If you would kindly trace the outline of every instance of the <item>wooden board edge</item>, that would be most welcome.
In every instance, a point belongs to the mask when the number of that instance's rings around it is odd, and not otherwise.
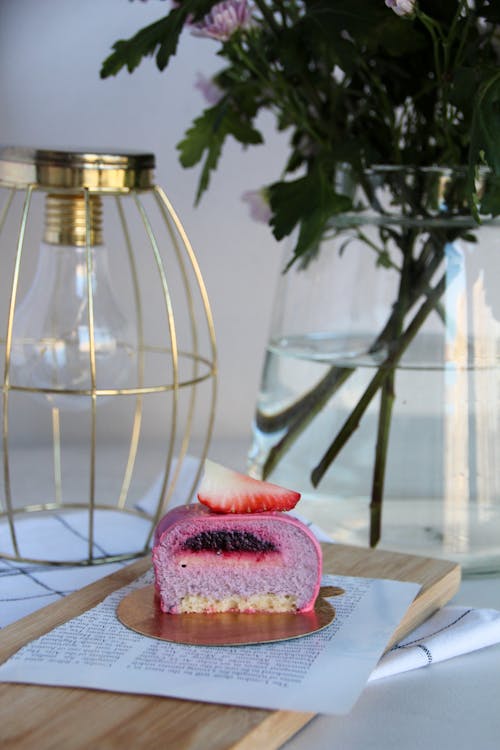
[[[271,712],[255,727],[251,730],[241,739],[232,744],[227,750],[256,750],[256,748],[265,748],[265,750],[278,750],[299,731],[305,727],[318,714],[312,713],[303,713],[287,711]]]
[[[436,583],[433,584],[432,591],[432,599],[429,593],[431,587],[423,587],[408,609],[405,615],[396,629],[387,646],[386,651],[416,628],[448,602],[458,591],[461,581],[461,567],[457,564],[449,568],[451,569]]]

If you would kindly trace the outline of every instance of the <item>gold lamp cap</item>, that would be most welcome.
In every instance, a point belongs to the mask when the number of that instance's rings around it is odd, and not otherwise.
[[[0,185],[18,188],[25,188],[30,185],[43,189],[85,189],[106,192],[150,189],[154,186],[155,155],[151,153],[128,151],[112,152],[99,149],[46,149],[6,146],[0,146]]]

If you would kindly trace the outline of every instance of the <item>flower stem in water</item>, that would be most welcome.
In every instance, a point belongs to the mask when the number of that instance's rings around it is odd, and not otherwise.
[[[368,385],[354,409],[316,467],[312,470],[311,477],[312,485],[316,487],[334,460],[350,437],[357,428],[362,417],[378,390],[385,382],[386,378],[393,372],[397,364],[430,312],[435,309],[436,302],[442,295],[446,287],[446,276],[443,276],[434,289],[430,291],[428,296],[419,309],[406,330],[398,340],[397,345],[381,365]]]

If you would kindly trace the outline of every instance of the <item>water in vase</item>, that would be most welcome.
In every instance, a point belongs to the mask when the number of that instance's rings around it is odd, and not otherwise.
[[[500,365],[492,367],[491,358],[467,356],[460,366],[448,360],[442,336],[426,334],[418,338],[395,371],[395,397],[390,427],[380,547],[454,559],[462,563],[465,569],[481,571],[496,568],[500,560],[500,456]],[[267,479],[303,492],[299,510],[319,525],[338,542],[367,546],[369,537],[369,507],[379,407],[379,394],[372,400],[360,423],[315,489],[310,479],[311,472],[347,419],[381,363],[367,354],[364,336],[341,340],[325,334],[282,338],[271,343],[266,354],[248,465],[249,473],[260,478],[270,450],[283,438],[295,418],[306,416],[307,424],[276,463]],[[350,371],[333,395],[326,393],[340,367]],[[315,414],[314,398],[303,399],[322,383],[324,404]]]

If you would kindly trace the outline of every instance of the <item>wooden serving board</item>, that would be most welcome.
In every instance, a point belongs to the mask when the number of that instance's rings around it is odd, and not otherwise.
[[[173,750],[253,750],[260,747],[275,750],[313,718],[314,714],[244,708],[150,696],[124,694],[83,689],[0,683],[0,747],[4,750],[44,750],[63,748],[68,750],[109,749],[128,747],[140,750],[156,746]],[[444,604],[457,592],[460,582],[460,567],[454,563],[386,551],[328,544],[323,546],[325,572],[343,575],[419,582],[423,586],[388,644],[388,648]],[[5,628],[0,633],[0,664],[22,646],[97,604],[113,591],[124,586],[145,572],[151,564],[149,558],[145,558]]]

